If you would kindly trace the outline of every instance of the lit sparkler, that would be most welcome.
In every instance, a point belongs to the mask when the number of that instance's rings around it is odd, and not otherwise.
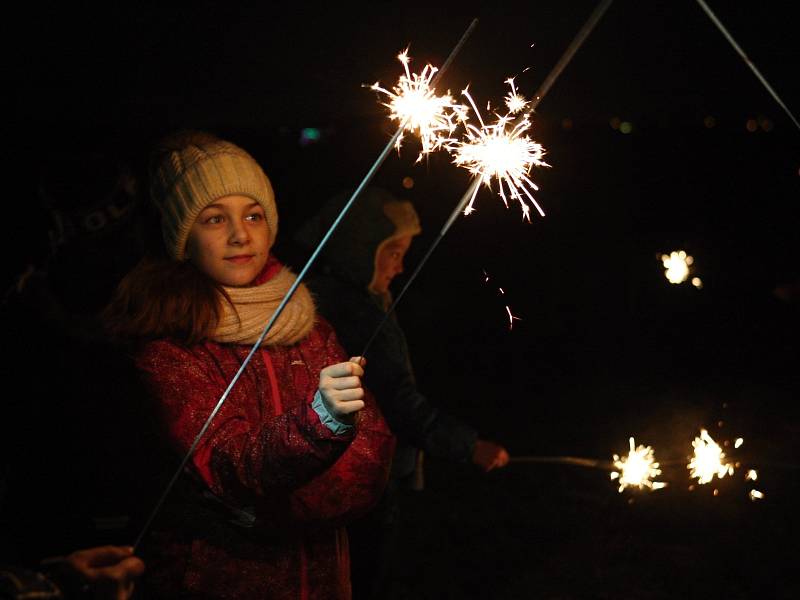
[[[398,55],[398,59],[403,64],[404,72],[400,77],[397,85],[393,86],[391,91],[381,87],[378,81],[369,88],[388,96],[389,100],[384,105],[391,110],[390,118],[404,124],[404,130],[418,135],[421,141],[422,147],[418,160],[424,155],[440,148],[448,139],[464,116],[467,108],[455,102],[449,91],[441,96],[436,94],[431,82],[438,69],[429,64],[425,66],[421,73],[410,73],[407,49]],[[402,136],[396,141],[396,147],[399,151],[402,141]]]
[[[694,454],[690,462],[687,467],[690,471],[690,477],[698,479],[698,484],[704,484],[709,483],[713,479],[715,475],[719,478],[733,474],[734,470],[733,464],[723,462],[726,456],[719,445],[714,441],[705,429],[701,429],[701,433],[692,443],[694,450]]]
[[[532,125],[529,116],[526,112],[512,119],[512,111],[505,115],[496,115],[496,122],[486,125],[467,88],[462,93],[468,100],[479,122],[480,127],[468,122],[465,112],[463,116],[465,131],[462,141],[448,141],[446,147],[454,154],[454,163],[465,168],[478,178],[480,182],[490,188],[492,180],[497,180],[499,196],[507,207],[509,198],[519,202],[524,218],[530,222],[530,206],[535,207],[540,215],[545,215],[530,191],[539,189],[529,177],[530,169],[534,166],[550,166],[542,160],[544,148],[526,134]],[[522,102],[513,83],[513,79],[508,79],[511,86],[510,98],[517,98],[508,103],[518,108]],[[463,214],[469,214],[474,210],[473,205],[479,186],[476,186]]]
[[[655,460],[653,447],[640,445],[636,448],[634,438],[630,436],[629,440],[630,452],[625,458],[615,454],[613,464],[618,470],[610,474],[611,480],[618,480],[620,493],[627,487],[637,487],[641,489],[645,487],[655,490],[663,488],[668,484],[651,480],[661,474],[660,465]]]
[[[680,284],[687,280],[690,272],[690,267],[694,261],[693,257],[689,255],[684,251],[672,251],[669,255],[663,254],[661,258],[665,271],[666,278],[673,284]],[[700,287],[696,283],[696,287]]]

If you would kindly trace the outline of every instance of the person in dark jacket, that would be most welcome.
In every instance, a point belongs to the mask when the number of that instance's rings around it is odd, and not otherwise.
[[[379,564],[391,543],[394,515],[397,508],[397,490],[404,487],[421,488],[423,452],[440,459],[473,463],[484,471],[504,466],[510,458],[502,446],[479,438],[475,429],[441,410],[418,390],[404,333],[393,313],[379,332],[368,353],[369,368],[365,378],[398,441],[389,487],[378,509],[360,523],[350,526],[354,598],[380,597],[384,565]],[[360,352],[383,319],[392,301],[389,285],[403,269],[403,259],[414,237],[421,232],[418,216],[410,202],[400,200],[381,188],[367,188],[357,200],[328,243],[322,257],[322,267],[315,272],[308,284],[317,301],[320,312],[332,323],[344,348],[351,353]],[[320,241],[350,196],[343,193],[334,198],[297,232],[296,241],[311,249]]]

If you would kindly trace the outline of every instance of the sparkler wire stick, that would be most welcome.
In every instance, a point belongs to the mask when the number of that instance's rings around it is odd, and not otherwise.
[[[772,96],[775,101],[780,105],[796,126],[800,129],[800,123],[775,91],[727,30],[710,8],[703,0],[697,0],[697,2],[724,36],[729,42],[758,79]]]
[[[180,476],[208,428],[269,331],[286,306],[308,271],[318,257],[324,247],[357,198],[373,177],[393,149],[397,140],[403,131],[405,121],[403,121],[385,147],[317,246],[312,254],[266,325],[245,359],[225,390],[194,440],[146,521],[133,546],[135,552],[174,485]],[[474,18],[432,81],[431,90],[435,87],[479,22]]]
[[[481,181],[481,177],[475,177],[471,184],[445,223],[442,229],[386,312],[384,316],[367,342],[360,356],[364,357],[367,351],[393,312],[403,296],[456,219],[477,192]],[[601,18],[613,0],[602,0],[576,35],[562,56],[550,72],[530,103],[529,113],[533,111],[546,94]]]
[[[431,255],[471,198],[476,192],[481,182],[480,178],[475,178],[469,187],[429,248],[388,309],[380,322],[365,345],[363,350],[359,356],[364,357],[366,353],[381,330],[394,311],[397,305],[400,301],[428,260]]]
[[[597,6],[572,41],[562,56],[540,86],[530,103],[530,110],[533,111],[544,96],[584,42],[609,7],[613,0],[602,0]]]
[[[517,456],[510,458],[510,463],[540,463],[563,464],[608,470],[613,468],[612,463],[608,461],[568,456]]]

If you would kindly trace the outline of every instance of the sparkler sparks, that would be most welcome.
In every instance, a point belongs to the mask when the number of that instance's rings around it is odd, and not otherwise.
[[[654,451],[651,447],[641,445],[635,447],[634,438],[630,436],[629,441],[630,450],[628,455],[622,458],[615,454],[613,464],[618,470],[610,474],[611,480],[618,480],[620,493],[627,487],[637,487],[641,489],[645,487],[655,490],[663,488],[668,484],[651,480],[661,474],[659,462],[655,462]]]
[[[668,255],[664,253],[661,258],[665,271],[666,278],[673,284],[680,284],[687,280],[690,272],[689,267],[693,264],[694,260],[692,256],[688,255],[685,251],[681,250],[672,252]],[[696,287],[700,287],[696,283]]]
[[[734,471],[734,466],[730,463],[723,463],[725,455],[721,448],[711,437],[705,429],[701,429],[701,433],[692,443],[694,450],[694,455],[687,467],[690,471],[690,477],[698,479],[698,484],[704,484],[709,483],[713,479],[715,475],[719,478],[723,477],[727,474],[732,475]]]
[[[509,318],[509,331],[513,330],[513,322],[516,320],[522,320],[522,319],[512,314],[510,306],[506,304],[505,307],[506,312]],[[484,283],[489,283],[490,277],[486,270],[483,270],[484,279]],[[505,290],[501,287],[497,287],[498,291],[501,295],[505,296]]]
[[[493,178],[497,181],[499,194],[507,208],[509,197],[519,202],[524,218],[530,222],[530,206],[534,206],[542,217],[544,213],[530,191],[539,189],[528,176],[533,166],[550,166],[542,160],[544,149],[540,144],[532,140],[527,134],[531,124],[528,113],[523,113],[512,120],[511,104],[519,111],[528,103],[518,95],[512,79],[507,79],[512,88],[507,101],[510,112],[505,115],[496,115],[496,122],[486,125],[467,88],[463,91],[480,123],[480,127],[468,122],[466,113],[463,114],[465,132],[462,141],[449,140],[445,146],[454,154],[454,163],[467,169],[490,189]],[[464,214],[472,213],[478,186],[465,209]]]
[[[509,317],[509,330],[513,330],[513,321],[516,320],[522,320],[511,313],[510,307],[506,304],[506,310]]]
[[[391,110],[390,118],[403,124],[404,131],[416,133],[420,138],[422,146],[418,161],[422,159],[423,155],[439,149],[449,138],[460,121],[465,118],[466,107],[455,102],[449,92],[439,97],[431,87],[431,82],[438,69],[429,64],[419,74],[410,72],[409,65],[408,49],[398,55],[398,60],[403,64],[404,72],[400,77],[398,83],[389,90],[383,88],[378,81],[369,88],[388,96],[388,102],[382,104]],[[402,141],[402,135],[397,142],[396,147],[399,152]]]
[[[505,101],[510,114],[514,114],[522,112],[527,107],[529,103],[524,96],[519,95],[514,84],[514,78],[510,78],[506,80],[511,89],[508,95],[506,96]]]

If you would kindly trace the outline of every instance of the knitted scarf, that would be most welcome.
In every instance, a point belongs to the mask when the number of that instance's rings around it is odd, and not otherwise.
[[[212,337],[214,341],[222,343],[251,344],[255,343],[264,328],[296,279],[296,275],[271,256],[266,266],[252,286],[246,287],[223,287],[233,304],[223,300],[221,318]],[[304,284],[300,284],[280,315],[262,342],[262,346],[287,345],[295,344],[307,336],[315,324],[316,312],[310,293]]]

